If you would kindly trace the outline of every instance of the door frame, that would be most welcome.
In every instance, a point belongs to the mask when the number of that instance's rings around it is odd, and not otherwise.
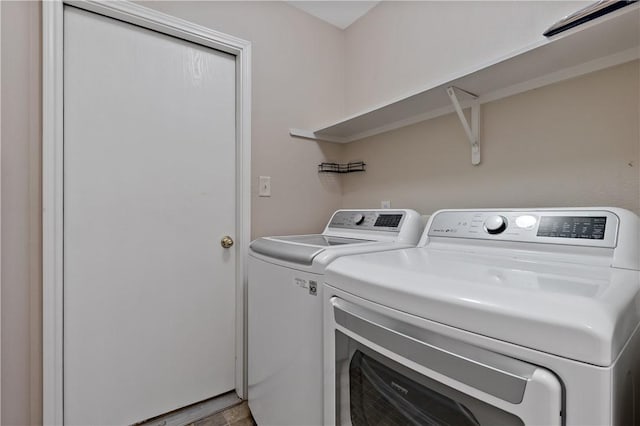
[[[251,80],[251,43],[127,1],[114,2],[55,0],[42,3],[43,71],[42,75],[43,129],[42,185],[43,197],[43,411],[43,424],[64,424],[63,403],[63,214],[63,52],[64,6],[68,5],[212,48],[236,56],[236,211],[237,217],[235,234],[236,266],[236,341],[235,390],[240,398],[246,399],[247,380],[246,371],[246,353],[247,253],[250,240]]]
[[[2,297],[2,280],[0,279],[0,378],[2,377],[2,338],[2,323],[1,319],[2,317],[1,313]],[[2,73],[2,53],[1,42],[0,44],[0,130],[2,127],[2,110],[1,105],[2,91],[1,87]],[[2,213],[1,215],[2,207],[2,202],[1,191],[0,193],[0,277],[2,276],[2,254],[1,245],[2,239],[1,224]],[[2,175],[1,171],[2,157],[2,137],[0,131],[0,188],[2,187],[1,183],[2,181],[1,177]],[[2,422],[2,384],[0,379],[0,423]],[[0,3],[0,37],[1,39],[2,17],[2,6]]]

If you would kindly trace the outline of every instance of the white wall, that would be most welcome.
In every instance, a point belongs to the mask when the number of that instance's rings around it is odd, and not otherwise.
[[[543,39],[542,32],[559,19],[592,2],[588,1],[384,1],[345,30],[346,44],[346,108],[348,113],[355,113],[405,95],[422,87],[431,87],[435,81],[447,80],[449,76],[491,61]]]

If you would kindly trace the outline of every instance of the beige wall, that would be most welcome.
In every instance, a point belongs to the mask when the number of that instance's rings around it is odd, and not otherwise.
[[[337,119],[343,115],[344,68],[344,35],[342,31],[282,2],[143,2],[145,6],[251,41],[253,58],[252,75],[253,92],[252,123],[252,236],[321,231],[330,213],[339,207],[341,194],[340,180],[318,176],[316,165],[327,159],[338,160],[341,150],[340,146],[291,138],[288,134],[289,127],[305,128]],[[259,175],[272,176],[272,198],[257,197]]]
[[[640,212],[639,115],[639,74],[636,62],[521,94],[483,105],[481,123],[482,164],[476,167],[470,165],[470,149],[458,118],[452,114],[346,145],[343,161],[364,160],[368,165],[366,173],[343,176],[343,207],[380,207],[380,200],[392,200],[392,206],[415,208],[424,213],[447,207],[498,207],[613,205]],[[346,59],[346,110],[351,113],[366,109],[417,90],[542,40],[542,32],[557,20],[591,2],[565,1],[524,1],[490,2],[438,1],[432,2],[382,2],[345,31]]]
[[[543,39],[542,34],[552,23],[592,1],[488,1],[384,1],[345,30],[346,62],[346,108],[349,113],[354,113],[408,94],[422,87],[432,87],[435,82],[446,81],[468,69],[490,62]]]
[[[440,208],[520,207],[611,205],[626,208],[640,214],[640,143],[639,124],[640,74],[638,61],[629,63],[482,105],[481,144],[482,163],[478,166],[471,166],[469,144],[456,115],[451,114],[346,145],[345,159],[363,159],[367,164],[367,173],[344,176],[343,207],[379,207],[381,200],[391,200],[392,206],[413,208],[427,215]]]
[[[507,27],[507,33],[479,28],[470,36],[449,31],[430,38],[419,37],[438,24],[437,14],[423,4],[381,3],[345,33],[280,2],[156,2],[143,4],[253,42],[253,78],[252,217],[253,235],[314,232],[321,228],[330,212],[339,207],[378,207],[380,200],[390,199],[394,206],[412,207],[426,213],[443,206],[455,207],[608,204],[639,210],[638,139],[638,64],[628,64],[488,104],[483,107],[482,163],[478,168],[470,165],[468,145],[455,115],[445,116],[344,146],[289,138],[288,127],[310,128],[342,117],[346,112],[372,106],[486,58],[484,47],[503,54],[538,34],[546,13],[560,15],[579,6],[543,4],[546,12],[515,13],[523,6],[509,3],[486,6],[512,10],[492,24]],[[1,1],[2,57],[2,210],[1,214],[2,236],[2,420],[2,425],[37,424],[41,421],[41,344],[40,109],[40,7],[34,3],[8,3]],[[316,174],[316,164],[325,159],[364,159],[369,165],[367,173],[340,177]],[[257,198],[257,176],[272,175],[272,198]],[[483,20],[466,18],[449,25],[470,28]],[[481,3],[470,3],[464,7],[479,8]],[[450,2],[455,9],[463,5]]]
[[[41,422],[41,224],[40,214],[41,126],[40,101],[40,5],[36,3],[3,2],[1,4],[1,64],[2,110],[1,147],[2,154],[1,173],[1,225],[2,241],[1,276],[2,352],[1,357],[2,425],[37,424]]]

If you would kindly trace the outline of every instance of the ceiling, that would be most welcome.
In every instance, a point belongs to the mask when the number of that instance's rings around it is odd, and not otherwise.
[[[287,3],[333,25],[341,29],[345,29],[379,3],[379,1],[341,1],[327,0],[325,1],[287,1]]]

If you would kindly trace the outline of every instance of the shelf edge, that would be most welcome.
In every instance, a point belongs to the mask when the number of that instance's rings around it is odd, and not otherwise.
[[[346,138],[329,136],[317,135],[314,131],[294,128],[290,128],[289,131],[290,136],[299,138],[306,139],[336,143],[347,143],[351,141]]]
[[[434,90],[502,62],[530,52],[540,47],[574,35],[606,21],[613,20],[628,14],[638,14],[640,7],[640,3],[626,7],[588,23],[559,34],[548,39],[542,40],[482,65],[458,74],[458,77],[427,86],[408,95],[356,114],[334,123],[314,130],[290,129],[290,135],[295,137],[339,143],[349,143],[431,119],[454,112],[454,108],[450,106],[440,107],[420,114],[408,116],[400,120],[385,124],[356,133],[337,136],[323,133],[328,129],[368,115],[417,95]],[[480,96],[479,101],[482,104],[518,94],[601,70],[635,60],[640,59],[640,45],[562,69],[522,82],[486,93]],[[461,103],[462,108],[468,108],[470,103]]]
[[[374,132],[374,129],[363,132],[359,134],[342,137],[332,136],[321,136],[323,131],[328,129],[375,112],[391,105],[402,102],[407,99],[449,84],[490,67],[533,51],[539,48],[565,38],[570,37],[610,20],[614,20],[627,15],[637,14],[640,10],[640,2],[624,7],[594,20],[560,33],[554,36],[536,41],[528,45],[492,59],[484,63],[470,67],[460,72],[454,73],[447,78],[436,80],[402,96],[396,97],[391,100],[359,112],[352,114],[341,120],[321,127],[314,130],[312,139],[328,140],[327,138],[338,139],[333,142],[346,143],[382,132]],[[560,70],[550,74],[560,74],[566,70]],[[567,69],[580,68],[581,64]],[[529,82],[524,82],[517,85],[523,85]],[[393,126],[389,124],[381,127]],[[543,75],[540,79],[547,77]]]
[[[635,60],[640,59],[640,48],[633,48],[561,70],[527,81],[494,91],[478,97],[481,104],[491,102],[539,88],[574,78]],[[451,106],[447,106],[381,126],[346,137],[339,137],[323,135],[321,131],[313,131],[297,129],[290,129],[290,134],[297,137],[315,140],[319,140],[337,143],[349,143],[404,127],[452,113],[455,109]],[[471,105],[469,101],[461,102],[461,106],[466,109]]]
[[[508,97],[553,84],[612,67],[636,60],[640,59],[640,46],[632,48],[570,67],[566,68],[523,82],[487,93],[479,97],[480,103],[483,104]]]
[[[455,111],[452,105],[447,107],[439,108],[433,110],[425,113],[409,117],[405,119],[391,123],[363,132],[351,136],[346,138],[348,143],[363,139],[372,136],[395,130],[421,122],[452,113]],[[464,109],[470,107],[470,102],[463,102],[461,104]],[[323,134],[320,131],[319,134]]]

